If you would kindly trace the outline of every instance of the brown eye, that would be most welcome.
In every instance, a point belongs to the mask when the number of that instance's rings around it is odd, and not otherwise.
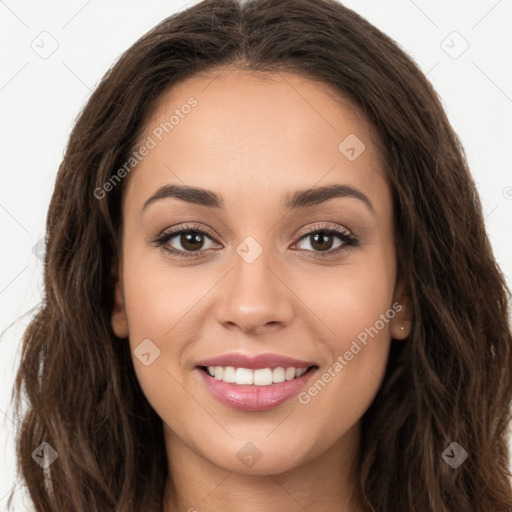
[[[196,229],[192,230],[186,229],[167,234],[163,240],[160,240],[160,245],[171,252],[181,253],[194,252],[200,252],[212,248],[212,245],[204,247],[208,241],[212,242],[211,237],[204,231]]]
[[[184,250],[191,251],[196,251],[201,249],[204,242],[204,236],[199,232],[184,232],[179,235],[179,241]]]
[[[325,251],[331,249],[333,245],[333,240],[334,236],[332,234],[324,232],[319,232],[313,235],[309,235],[312,247],[316,250],[321,251]]]
[[[196,227],[183,226],[181,229],[167,230],[157,237],[152,243],[153,245],[160,246],[167,252],[173,255],[181,257],[200,256],[204,254],[208,249],[215,248],[215,242],[212,234],[200,228]]]
[[[349,248],[358,245],[358,240],[353,234],[341,228],[335,227],[320,227],[303,235],[295,245],[304,245],[298,249],[314,253],[325,253],[330,255]]]

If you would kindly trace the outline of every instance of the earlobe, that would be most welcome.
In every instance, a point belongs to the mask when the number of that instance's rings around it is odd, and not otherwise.
[[[411,321],[403,321],[400,323],[395,320],[391,327],[391,334],[392,338],[400,340],[407,338],[409,336],[411,329]]]
[[[123,339],[128,337],[128,326],[125,308],[122,274],[122,268],[120,267],[117,272],[115,277],[114,294],[114,304],[111,319],[111,323],[114,334],[119,338]]]
[[[400,281],[395,288],[395,293],[393,301],[393,305],[397,305],[395,310],[396,314],[391,322],[390,329],[392,338],[401,340],[407,338],[411,331],[412,322],[411,313],[411,306],[409,294],[408,294],[402,281]]]

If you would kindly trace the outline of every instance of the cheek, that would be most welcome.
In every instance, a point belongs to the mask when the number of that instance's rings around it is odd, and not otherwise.
[[[390,336],[390,324],[395,312],[391,309],[392,295],[392,288],[385,285],[378,286],[363,280],[354,281],[347,284],[339,293],[337,303],[337,311],[332,311],[331,321],[339,342],[335,344],[338,352],[344,352],[350,349],[352,342],[357,340],[364,345],[369,336],[384,339]]]
[[[156,265],[154,251],[144,253],[135,249],[126,248],[124,264],[124,298],[129,330],[129,341],[136,375],[143,390],[151,404],[175,402],[181,396],[174,387],[178,385],[172,376],[178,376],[180,356],[184,348],[194,336],[194,329],[198,328],[197,323],[192,322],[194,309],[208,289],[208,283],[201,284],[193,270],[173,269],[161,257]]]
[[[327,275],[324,271],[314,279],[304,280],[300,290],[301,297],[307,297],[308,306],[317,313],[318,318],[326,328],[327,341],[332,353],[341,354],[350,349],[352,341],[358,339],[364,343],[369,331],[375,334],[374,327],[379,331],[378,335],[384,339],[390,336],[390,321],[395,314],[391,307],[393,298],[395,277],[394,266],[389,264],[391,260],[389,255],[379,258],[377,250],[375,254],[371,254],[364,263],[359,263],[342,268],[334,269]]]
[[[165,343],[165,349],[180,350],[180,343],[187,341],[181,336],[177,336],[203,297],[212,287],[215,281],[203,272],[204,279],[200,278],[197,267],[173,267],[167,264],[164,256],[158,254],[154,251],[143,253],[135,250],[125,259],[124,274],[124,291],[125,305],[129,324],[130,342],[135,345],[143,339],[148,338],[163,341],[172,339],[172,343]]]
[[[323,426],[327,443],[336,439],[340,432],[349,429],[367,410],[381,385],[387,362],[391,338],[391,322],[398,310],[392,306],[395,274],[392,266],[388,265],[389,258],[373,258],[370,265],[343,270],[343,277],[329,285],[327,281],[321,289],[317,286],[304,291],[315,302],[314,310],[321,312],[319,316],[329,333],[323,340],[331,359],[317,374],[298,397],[306,417],[316,421],[326,420]]]
[[[173,430],[180,432],[180,438],[187,438],[187,429],[191,428],[191,415],[184,414],[191,408],[191,395],[187,392],[188,386],[183,380],[182,368],[180,368],[181,354],[194,335],[194,330],[198,327],[191,322],[193,309],[201,296],[185,286],[184,279],[172,278],[173,273],[154,269],[147,272],[147,277],[134,271],[129,279],[130,283],[125,288],[126,306],[129,323],[129,341],[136,378],[148,402],[164,422],[173,426]],[[205,420],[200,415],[200,411],[195,411],[197,425]]]

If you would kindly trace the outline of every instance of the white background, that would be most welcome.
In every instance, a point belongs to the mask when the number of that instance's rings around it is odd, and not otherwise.
[[[10,406],[10,395],[22,333],[29,317],[28,313],[41,298],[42,266],[32,249],[44,234],[45,217],[56,173],[73,123],[95,85],[118,56],[155,24],[184,7],[198,2],[172,1],[115,1],[83,0],[28,2],[17,0],[0,0],[0,43],[2,48],[0,72],[1,151],[0,226],[2,237],[0,276],[0,452],[0,510],[5,510],[8,493],[15,483],[13,443],[14,420]],[[512,153],[512,0],[388,0],[382,1],[350,0],[344,2],[394,39],[422,68],[440,95],[451,122],[463,142],[483,203],[487,227],[495,253],[510,286],[512,282]],[[44,60],[33,49],[43,39],[46,50],[58,44],[56,52]],[[16,491],[15,510],[29,510],[21,501],[22,492]],[[464,48],[465,40],[470,47],[457,58],[451,58]]]

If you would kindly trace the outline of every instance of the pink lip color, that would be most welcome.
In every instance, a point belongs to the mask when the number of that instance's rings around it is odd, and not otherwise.
[[[255,356],[238,353],[233,353],[215,357],[198,362],[196,367],[207,387],[214,397],[227,406],[244,411],[261,411],[274,408],[296,395],[300,392],[317,368],[312,369],[300,377],[292,380],[265,386],[247,385],[238,385],[218,380],[208,374],[199,367],[217,366],[253,369],[284,367],[305,368],[316,366],[314,362],[309,362],[275,354],[260,354]]]
[[[195,366],[221,366],[225,367],[230,366],[251,369],[269,368],[273,369],[280,366],[284,367],[305,368],[315,365],[315,362],[308,362],[295,359],[285,356],[274,354],[261,354],[254,356],[238,353],[226,354],[198,362]]]
[[[202,370],[198,369],[207,387],[214,397],[227,406],[240,410],[247,411],[261,411],[271,409],[276,407],[299,393],[309,379],[317,369],[312,369],[300,377],[292,380],[265,386],[247,385],[238,385],[215,379]]]

